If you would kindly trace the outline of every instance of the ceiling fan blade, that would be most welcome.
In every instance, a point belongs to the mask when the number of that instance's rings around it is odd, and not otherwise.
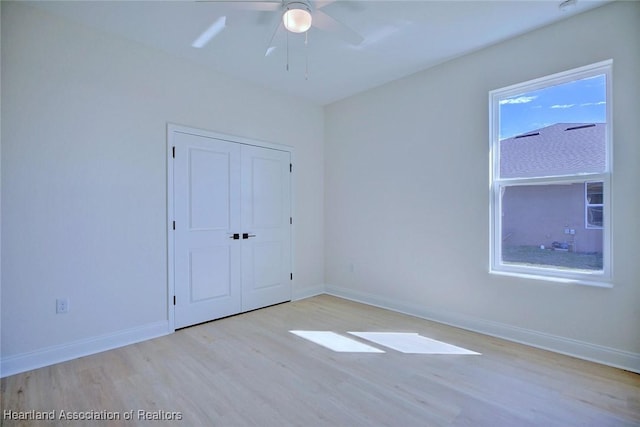
[[[364,7],[363,4],[366,1],[371,1],[369,0],[346,0],[348,1],[340,0],[318,0],[314,2],[315,9],[321,9],[332,4],[336,3],[341,7],[346,8],[355,12],[362,11]]]
[[[222,16],[217,19],[204,31],[200,35],[191,45],[196,48],[201,48],[208,44],[211,40],[217,36],[226,26],[226,16]]]
[[[320,29],[330,32],[335,33],[336,35],[352,45],[360,45],[364,40],[364,38],[354,30],[338,21],[321,10],[316,9],[313,13],[312,25]]]
[[[314,3],[315,5],[315,10],[320,9],[329,5],[332,3],[336,2],[338,0],[318,0]]]
[[[214,0],[196,0],[196,2],[207,3],[223,3],[230,4],[239,9],[261,11],[274,11],[282,8],[282,0]]]

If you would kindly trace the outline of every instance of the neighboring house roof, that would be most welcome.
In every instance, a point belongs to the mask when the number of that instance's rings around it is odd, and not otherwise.
[[[500,174],[502,178],[549,176],[567,175],[579,173],[604,172],[606,165],[606,148],[605,123],[558,123],[546,127],[500,141]]]

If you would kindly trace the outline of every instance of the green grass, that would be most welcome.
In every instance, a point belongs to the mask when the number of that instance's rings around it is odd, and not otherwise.
[[[578,253],[561,251],[549,249],[541,249],[535,246],[504,246],[502,249],[502,259],[504,263],[524,264],[534,266],[562,268],[584,270],[594,271],[603,269],[603,262],[602,253]]]

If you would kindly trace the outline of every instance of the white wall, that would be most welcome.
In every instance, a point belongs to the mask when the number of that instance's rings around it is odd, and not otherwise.
[[[166,122],[171,122],[295,147],[295,295],[304,295],[322,289],[324,272],[323,259],[323,108],[230,79],[152,49],[56,18],[24,4],[2,3],[2,295],[2,358],[4,374],[165,333],[167,326]],[[70,313],[55,315],[56,297],[70,298]]]
[[[336,103],[326,107],[325,246],[326,276],[329,292],[552,349],[640,371],[640,264],[638,256],[640,197],[640,120],[640,2],[616,2]],[[610,58],[614,59],[613,84],[614,139],[613,218],[614,286],[611,290],[489,275],[489,182],[488,91]]]

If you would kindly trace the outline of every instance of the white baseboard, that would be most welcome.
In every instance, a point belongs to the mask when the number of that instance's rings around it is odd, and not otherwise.
[[[171,333],[167,321],[161,321],[105,335],[54,346],[32,352],[25,353],[2,358],[0,362],[0,377],[4,377],[54,364],[116,348],[158,337]]]
[[[312,287],[293,291],[292,300],[295,301],[304,299],[319,295],[326,293],[326,288],[324,284],[319,286]]]
[[[326,293],[335,296],[411,315],[433,321],[527,345],[538,348],[634,372],[640,373],[640,354],[616,349],[572,339],[491,321],[458,314],[427,309],[413,304],[393,300],[368,293],[331,285],[326,285]]]

